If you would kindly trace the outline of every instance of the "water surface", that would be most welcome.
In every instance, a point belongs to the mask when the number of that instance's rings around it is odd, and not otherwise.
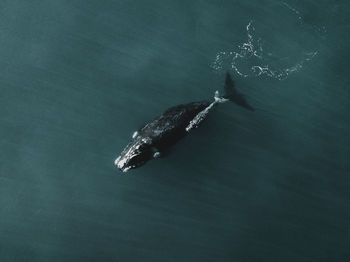
[[[350,228],[350,123],[349,119],[350,97],[348,69],[349,53],[350,6],[348,1],[274,1],[270,0],[234,1],[111,1],[74,0],[70,1],[16,1],[0,3],[0,222],[0,261],[262,261],[346,261],[349,256]],[[226,70],[231,73],[239,89],[256,109],[253,113],[231,104],[224,104],[215,109],[201,127],[174,147],[170,155],[124,175],[113,166],[113,161],[128,142],[134,131],[169,107],[177,104],[211,98],[216,90],[222,89]]]

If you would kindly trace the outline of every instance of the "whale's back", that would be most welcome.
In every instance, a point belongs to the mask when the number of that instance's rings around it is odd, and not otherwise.
[[[150,138],[155,146],[160,149],[165,148],[172,144],[176,143],[178,139],[179,139],[186,135],[186,128],[192,119],[201,111],[207,107],[211,103],[208,101],[202,101],[198,102],[194,102],[186,104],[177,105],[168,109],[162,114],[147,124],[139,130],[139,134],[143,137],[147,137]]]

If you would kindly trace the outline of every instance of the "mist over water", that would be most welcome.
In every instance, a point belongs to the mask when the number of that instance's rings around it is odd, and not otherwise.
[[[350,161],[350,80],[348,71],[350,58],[350,6],[349,1],[252,0],[188,1],[158,0],[142,1],[124,0],[18,1],[0,1],[0,262],[125,261],[173,262],[178,261],[297,262],[345,262],[350,256]],[[114,165],[114,161],[131,139],[135,131],[170,107],[195,101],[212,100],[216,89],[222,94],[226,71],[231,73],[237,89],[256,111],[252,112],[231,103],[224,103],[204,111],[189,127],[189,135],[175,145],[166,157],[150,161],[141,168],[122,173]]]

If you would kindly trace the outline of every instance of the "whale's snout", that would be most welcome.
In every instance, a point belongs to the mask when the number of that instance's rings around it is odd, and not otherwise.
[[[131,167],[127,165],[127,162],[125,158],[124,161],[120,155],[114,162],[114,164],[117,168],[123,172],[127,172]]]
[[[115,166],[119,167],[118,164],[119,164],[120,156],[119,157],[115,159],[114,164]]]
[[[134,154],[130,155],[128,154],[119,156],[114,162],[114,164],[119,170],[123,172],[127,172],[129,170],[140,166],[144,164],[149,158],[148,155],[150,154],[147,154],[143,152],[143,153],[138,154]]]
[[[130,169],[136,168],[142,165],[152,158],[152,153],[150,140],[144,139],[140,137],[140,138],[133,141],[123,150],[119,157],[115,159],[114,163],[117,168],[123,172],[127,172]]]

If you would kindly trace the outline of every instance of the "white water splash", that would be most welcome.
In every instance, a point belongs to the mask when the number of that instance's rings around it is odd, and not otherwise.
[[[303,19],[300,12],[291,6],[289,4],[285,2],[281,2],[281,4],[288,8],[291,11],[296,15],[298,20],[299,20],[300,23],[303,23]]]
[[[217,71],[224,71],[231,70],[240,76],[245,78],[252,77],[257,77],[264,76],[280,80],[286,79],[290,74],[295,73],[301,70],[307,62],[309,62],[318,54],[318,50],[306,51],[301,53],[299,61],[287,62],[291,60],[289,56],[285,57],[279,57],[270,52],[265,52],[263,45],[263,40],[256,37],[254,23],[252,20],[246,25],[247,40],[231,51],[222,51],[217,53],[213,63],[211,65],[212,68]],[[303,24],[303,19],[300,12],[283,1],[282,4],[290,10],[296,17],[300,24]]]

